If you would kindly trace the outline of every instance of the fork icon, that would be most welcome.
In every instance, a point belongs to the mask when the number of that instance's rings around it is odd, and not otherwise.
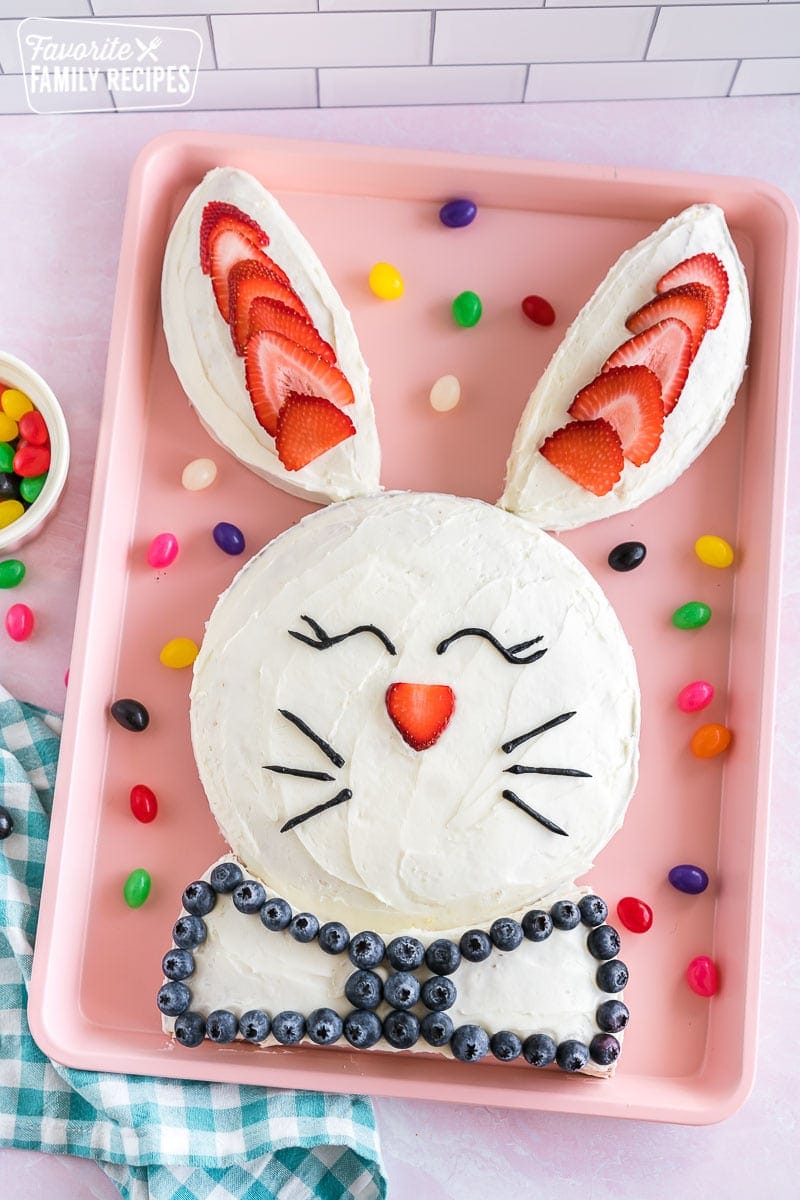
[[[162,43],[162,39],[157,34],[148,44],[136,36],[135,40],[140,52],[137,61],[141,62],[145,59],[149,59],[154,62],[158,62],[155,51]]]

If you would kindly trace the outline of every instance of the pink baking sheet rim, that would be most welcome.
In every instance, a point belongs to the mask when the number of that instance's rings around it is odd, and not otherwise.
[[[721,1120],[741,1106],[752,1084],[755,1058],[783,525],[798,262],[798,218],[791,201],[777,189],[756,180],[559,164],[217,135],[174,133],[157,138],[141,152],[132,174],[121,249],[117,290],[53,819],[29,1004],[30,1023],[38,1044],[56,1061],[80,1068],[430,1099],[701,1124]],[[116,672],[115,613],[99,613],[95,601],[100,580],[123,604],[130,544],[116,545],[108,529],[122,499],[136,497],[141,463],[122,449],[142,442],[135,415],[118,402],[125,380],[147,380],[158,309],[158,270],[139,270],[142,263],[160,263],[166,228],[148,217],[147,202],[178,159],[198,180],[210,165],[240,165],[269,159],[285,181],[297,175],[304,191],[333,191],[357,172],[364,194],[402,199],[448,197],[467,188],[484,203],[597,215],[634,214],[657,221],[701,197],[722,202],[732,227],[743,226],[754,240],[759,268],[751,282],[759,342],[752,361],[775,402],[746,425],[747,456],[764,468],[744,470],[739,497],[738,536],[751,547],[749,579],[759,578],[761,587],[737,590],[735,650],[747,658],[749,690],[739,703],[750,715],[747,746],[753,772],[754,802],[720,818],[719,856],[742,891],[737,905],[728,905],[739,931],[714,929],[721,943],[746,931],[744,952],[727,966],[724,989],[713,1002],[702,1064],[690,1075],[631,1076],[622,1066],[612,1083],[513,1070],[491,1062],[472,1067],[427,1056],[354,1053],[308,1047],[257,1053],[243,1046],[204,1046],[192,1052],[173,1046],[161,1032],[154,1008],[152,1029],[123,1031],[98,1025],[83,1011],[80,976],[92,890],[79,885],[91,870],[98,827],[98,801],[86,779],[104,770],[108,732],[105,714]]]

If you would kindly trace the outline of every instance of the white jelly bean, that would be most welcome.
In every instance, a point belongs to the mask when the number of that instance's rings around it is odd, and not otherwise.
[[[461,397],[461,386],[457,377],[453,375],[444,375],[435,382],[430,391],[430,402],[433,409],[439,412],[445,412],[450,411],[458,405]]]
[[[203,490],[213,483],[217,474],[217,467],[214,461],[207,458],[200,458],[192,461],[183,469],[181,480],[182,486],[186,489],[192,491]]]

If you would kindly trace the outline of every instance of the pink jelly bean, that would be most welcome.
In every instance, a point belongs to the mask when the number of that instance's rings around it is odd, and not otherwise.
[[[12,605],[6,613],[5,622],[7,633],[14,641],[21,642],[30,637],[34,627],[34,615],[29,606],[20,603]]]
[[[179,552],[179,542],[174,534],[165,532],[154,537],[149,546],[147,553],[147,561],[150,566],[157,569],[166,568],[174,562]]]
[[[686,969],[686,978],[691,990],[701,997],[707,998],[716,994],[719,989],[719,982],[717,968],[712,959],[704,955],[700,955],[691,960]]]
[[[714,688],[712,684],[703,680],[698,680],[686,685],[679,694],[677,702],[681,711],[691,713],[699,711],[707,707],[714,698]]]

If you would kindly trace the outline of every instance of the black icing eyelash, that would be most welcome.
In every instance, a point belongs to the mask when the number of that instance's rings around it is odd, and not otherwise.
[[[503,646],[487,629],[470,627],[458,631],[441,642],[436,648],[437,655],[442,655],[456,641],[467,636],[475,636],[487,640],[503,657],[507,662],[517,665],[525,665],[533,663],[542,658],[546,652],[546,648],[539,650],[527,655],[522,653],[543,640],[543,634],[523,642],[507,647]]]
[[[395,646],[384,632],[373,624],[360,625],[344,633],[331,636],[314,620],[306,615],[301,615],[301,619],[309,626],[315,636],[311,637],[306,634],[291,630],[288,631],[290,636],[317,650],[327,649],[353,636],[364,633],[371,634],[380,640],[389,654],[395,656],[397,652]]]

